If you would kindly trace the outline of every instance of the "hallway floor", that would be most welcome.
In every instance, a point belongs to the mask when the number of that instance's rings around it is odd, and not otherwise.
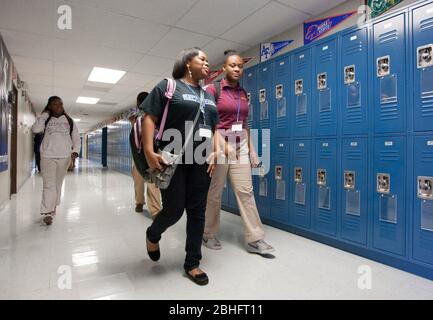
[[[276,248],[275,259],[267,259],[247,253],[243,247],[243,226],[238,216],[223,212],[220,238],[223,250],[213,251],[203,247],[202,269],[209,274],[210,284],[204,287],[197,286],[183,275],[183,266],[185,238],[185,217],[163,235],[161,242],[161,260],[155,264],[147,257],[145,242],[145,231],[152,221],[146,215],[134,213],[133,184],[131,177],[97,167],[83,160],[82,167],[67,175],[64,187],[64,196],[52,226],[48,227],[42,223],[39,213],[42,184],[41,175],[33,175],[16,196],[0,212],[0,299],[216,299],[433,299],[433,282],[399,270],[291,234],[266,225],[266,240]],[[362,275],[357,272],[362,265],[371,268],[371,289],[359,289],[358,284]]]

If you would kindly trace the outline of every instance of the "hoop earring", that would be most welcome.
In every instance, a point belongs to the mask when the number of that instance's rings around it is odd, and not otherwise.
[[[192,78],[192,73],[189,66],[187,66],[190,78]]]

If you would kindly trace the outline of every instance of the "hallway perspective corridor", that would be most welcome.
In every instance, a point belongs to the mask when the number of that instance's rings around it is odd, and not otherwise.
[[[433,282],[416,276],[372,261],[265,225],[267,239],[276,247],[275,258],[267,259],[246,252],[243,245],[243,227],[239,216],[223,212],[221,219],[221,239],[222,250],[212,251],[204,247],[201,267],[208,273],[210,280],[208,287],[199,287],[183,276],[183,267],[185,240],[185,218],[166,232],[161,241],[161,260],[155,264],[147,257],[145,242],[145,231],[152,221],[147,215],[135,213],[134,193],[132,178],[120,173],[104,169],[85,160],[80,160],[79,168],[66,176],[63,197],[52,226],[47,227],[42,222],[39,212],[42,187],[41,175],[33,175],[19,192],[0,212],[0,299],[217,299],[433,299]],[[371,289],[359,287],[363,273],[365,266],[371,271]],[[72,277],[66,278],[70,270]],[[71,286],[66,288],[69,279]]]

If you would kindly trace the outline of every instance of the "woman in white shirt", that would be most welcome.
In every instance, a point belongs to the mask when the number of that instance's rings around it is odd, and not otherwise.
[[[52,219],[55,214],[56,208],[60,203],[62,184],[68,168],[70,161],[75,161],[81,146],[80,137],[78,129],[71,118],[67,115],[63,107],[63,103],[61,97],[53,96],[49,98],[48,103],[41,115],[32,127],[33,133],[44,133],[44,137],[40,148],[41,160],[41,171],[43,179],[43,191],[41,207],[40,213],[44,216],[43,221],[48,225],[52,224]]]

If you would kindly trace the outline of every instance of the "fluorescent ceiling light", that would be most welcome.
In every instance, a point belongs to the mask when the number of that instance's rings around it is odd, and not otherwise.
[[[84,97],[81,96],[77,98],[76,103],[87,104],[97,104],[100,99],[101,98]]]
[[[94,67],[90,75],[89,76],[88,81],[105,83],[114,84],[118,82],[125,74],[127,72],[123,71],[110,69],[97,67]]]
[[[82,120],[80,119],[73,118],[73,121],[78,122],[80,122]]]

